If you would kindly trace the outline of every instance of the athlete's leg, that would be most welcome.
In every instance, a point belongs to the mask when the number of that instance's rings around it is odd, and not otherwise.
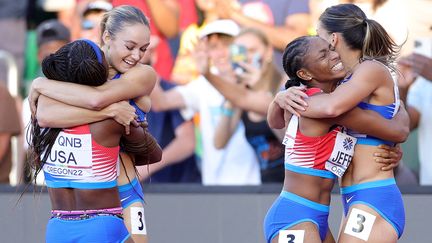
[[[338,243],[362,243],[366,242],[373,243],[393,243],[397,242],[398,236],[395,228],[378,213],[373,209],[363,204],[355,204],[350,207],[349,213],[347,217],[343,222],[339,236]]]
[[[331,229],[328,229],[326,237],[323,242],[324,243],[335,243],[335,240],[330,230]]]

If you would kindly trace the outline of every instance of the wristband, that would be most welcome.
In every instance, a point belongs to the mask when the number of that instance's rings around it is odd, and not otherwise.
[[[224,116],[231,117],[232,117],[234,113],[233,110],[233,109],[222,107],[221,108],[221,112]]]

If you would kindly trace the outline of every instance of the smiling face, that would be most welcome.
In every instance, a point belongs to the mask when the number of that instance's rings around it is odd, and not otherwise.
[[[114,36],[110,36],[106,31],[103,35],[104,43],[105,48],[104,48],[106,56],[110,65],[110,68],[114,68],[118,72],[123,73],[136,65],[140,60],[143,56],[150,42],[150,30],[146,25],[139,23],[134,24],[124,25],[121,31],[117,32]]]
[[[220,73],[226,73],[231,71],[230,55],[229,48],[233,40],[233,37],[221,34],[212,34],[207,37],[208,49],[208,53],[210,61],[213,66],[217,68]]]
[[[310,40],[309,49],[307,53],[304,58],[305,65],[304,69],[308,74],[311,77],[318,82],[321,83],[333,82],[341,80],[345,75],[344,67],[342,63],[338,54],[334,51],[330,50],[330,46],[328,42],[323,39],[319,37],[315,37]]]

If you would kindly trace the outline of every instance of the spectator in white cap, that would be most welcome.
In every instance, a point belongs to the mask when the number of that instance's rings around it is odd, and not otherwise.
[[[152,107],[156,111],[160,111],[174,109],[182,109],[181,112],[184,119],[189,119],[197,113],[200,115],[199,126],[202,139],[202,148],[201,167],[202,181],[204,185],[255,185],[260,184],[260,177],[258,164],[253,151],[246,139],[244,133],[244,126],[241,122],[237,127],[232,136],[230,143],[224,149],[216,149],[213,142],[217,125],[222,116],[229,115],[223,113],[222,105],[226,99],[210,84],[204,76],[199,76],[198,79],[194,80],[183,86],[179,86],[175,88],[165,92],[157,84],[152,93]],[[201,58],[203,47],[209,50],[208,54],[212,72],[218,75],[222,75],[230,82],[234,82],[234,76],[230,61],[229,49],[234,37],[238,34],[240,30],[237,24],[230,20],[217,20],[203,27],[200,33],[200,38],[196,54],[197,62],[202,62],[208,59]]]
[[[96,43],[100,43],[100,35],[101,37],[100,29],[100,25],[102,18],[104,14],[112,9],[112,5],[108,2],[104,1],[94,1],[87,4],[83,11],[81,21],[81,26],[80,37],[91,40]]]

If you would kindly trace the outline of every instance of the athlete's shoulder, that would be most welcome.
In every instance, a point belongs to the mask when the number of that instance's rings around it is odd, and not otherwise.
[[[142,82],[142,83],[147,85],[149,82],[153,84],[153,86],[156,82],[157,78],[157,74],[155,70],[151,66],[142,64],[138,64],[123,74],[123,78],[132,80],[135,82]]]
[[[123,135],[125,130],[124,126],[123,126],[112,119],[106,119],[104,120],[89,124],[90,126],[91,133],[93,137],[94,140],[99,144],[103,146],[110,147],[117,146],[118,144],[118,139]]]
[[[132,73],[149,74],[156,74],[154,68],[149,65],[146,65],[144,64],[139,63],[126,72],[126,74],[128,73]]]
[[[364,61],[360,63],[357,71],[356,72],[367,74],[370,76],[379,75],[384,75],[388,73],[389,73],[389,67],[379,61],[375,60],[364,60]]]
[[[377,85],[388,78],[391,78],[390,70],[387,66],[380,62],[375,60],[366,60],[362,62],[361,62],[357,69],[354,73],[352,77],[353,80],[357,80],[360,82],[366,82],[373,83]]]

